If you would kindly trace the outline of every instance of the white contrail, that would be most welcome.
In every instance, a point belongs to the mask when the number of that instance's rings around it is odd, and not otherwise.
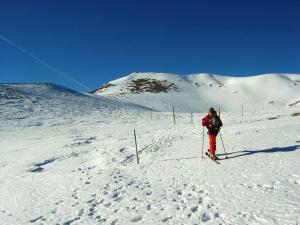
[[[82,87],[88,91],[90,91],[90,88],[73,78],[69,75],[53,67],[29,51],[23,48],[23,47],[8,39],[1,34],[0,35],[0,39],[12,46],[14,47],[25,54],[29,56],[45,67],[49,70],[60,75],[73,82]]]

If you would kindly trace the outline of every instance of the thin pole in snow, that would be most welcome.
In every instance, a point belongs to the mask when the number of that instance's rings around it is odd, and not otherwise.
[[[228,158],[227,155],[224,144],[221,133],[221,130],[220,132],[220,136],[222,143],[225,154],[225,158],[227,159]]]
[[[243,118],[243,114],[244,108],[242,103],[242,105],[242,116]]]
[[[176,124],[175,115],[174,105],[172,105],[173,112],[173,116],[174,126]]]
[[[137,164],[139,164],[139,158],[137,146],[136,133],[134,128],[134,134],[135,144],[136,152]]]

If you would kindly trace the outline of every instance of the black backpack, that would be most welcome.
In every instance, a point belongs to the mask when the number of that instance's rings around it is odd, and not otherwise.
[[[211,123],[212,121],[212,126],[215,127],[220,127],[221,126],[221,122],[219,117],[217,115],[213,117],[212,117],[211,121],[212,119]]]
[[[211,120],[211,125],[212,125],[209,129],[209,133],[214,134],[212,135],[217,135],[220,129],[221,123],[220,118],[216,115],[212,117]]]

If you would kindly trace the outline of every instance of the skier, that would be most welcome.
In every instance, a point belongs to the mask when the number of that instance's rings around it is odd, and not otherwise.
[[[221,120],[214,108],[211,107],[207,116],[202,119],[202,126],[206,126],[208,130],[209,140],[209,157],[214,160],[219,159],[215,156],[216,146],[216,137],[220,129],[223,125]]]

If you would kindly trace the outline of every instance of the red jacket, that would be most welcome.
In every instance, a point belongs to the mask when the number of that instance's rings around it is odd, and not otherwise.
[[[217,131],[216,133],[216,130],[212,128],[211,123],[212,123],[211,120],[212,119],[210,115],[209,114],[203,118],[202,121],[202,126],[203,126],[207,127],[209,135],[210,134],[216,135],[219,132]],[[218,127],[222,127],[223,125],[223,124],[221,120],[217,114],[216,116],[220,123],[220,126]]]

